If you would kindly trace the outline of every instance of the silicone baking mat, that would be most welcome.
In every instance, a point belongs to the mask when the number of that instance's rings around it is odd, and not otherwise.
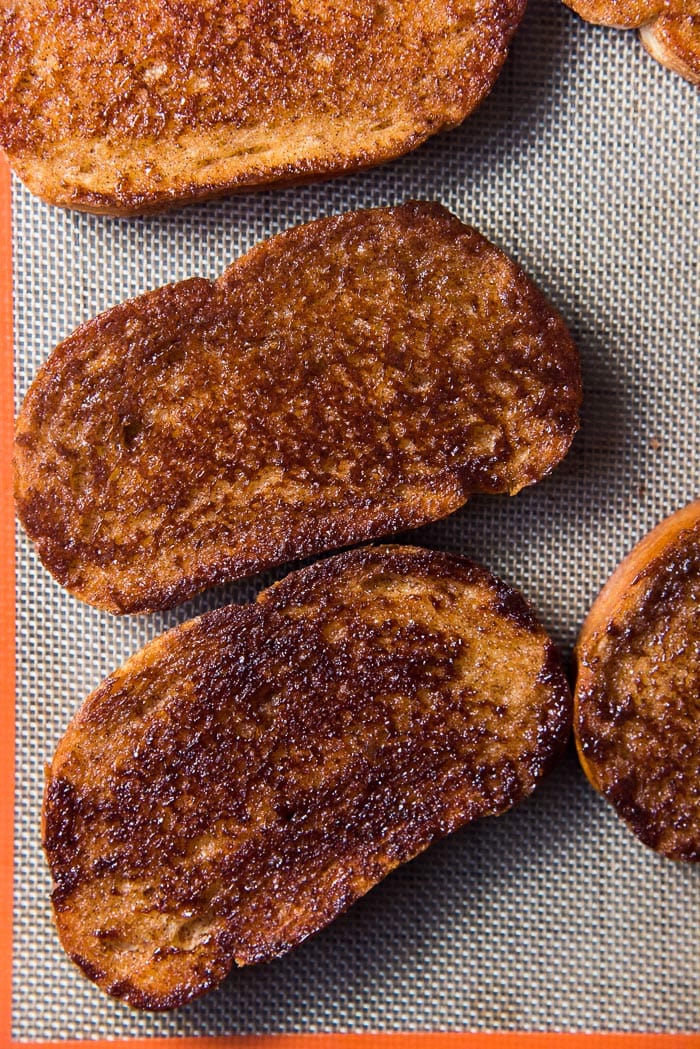
[[[42,204],[12,182],[15,408],[51,348],[82,320],[132,294],[191,275],[217,276],[233,258],[280,229],[330,213],[421,198],[438,199],[513,255],[539,283],[568,321],[581,353],[585,388],[582,428],[568,457],[550,478],[515,497],[478,497],[451,518],[411,534],[410,540],[470,555],[523,590],[568,656],[592,598],[626,551],[658,520],[699,494],[698,160],[700,143],[698,92],[645,55],[635,35],[587,26],[555,0],[532,0],[506,67],[491,96],[467,123],[383,169],[318,185],[241,196],[156,218],[119,220],[61,211]],[[699,1031],[700,870],[663,860],[640,845],[588,786],[571,751],[530,800],[508,815],[464,829],[395,873],[329,928],[274,964],[237,972],[212,994],[170,1014],[141,1014],[108,999],[80,975],[60,950],[49,912],[49,880],[41,852],[39,824],[44,765],[79,703],[113,667],[162,629],[224,602],[247,600],[285,570],[211,592],[164,615],[116,619],[80,604],[50,580],[25,537],[16,533],[16,694],[12,1037],[20,1041],[347,1031]]]

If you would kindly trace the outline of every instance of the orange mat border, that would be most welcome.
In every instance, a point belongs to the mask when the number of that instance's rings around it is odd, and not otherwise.
[[[14,840],[15,716],[15,577],[14,522],[11,463],[14,413],[13,306],[12,275],[12,229],[10,175],[4,160],[0,159],[0,609],[0,701],[2,705],[3,725],[0,735],[0,826],[2,830],[0,858],[0,1046],[10,1045],[12,990],[13,868]]]
[[[175,1049],[541,1049],[654,1049],[699,1049],[700,1035],[689,1034],[600,1033],[547,1032],[390,1032],[235,1035],[220,1037],[191,1037],[92,1041],[13,1042],[7,1044],[16,1049],[104,1049]]]
[[[11,459],[12,453],[14,387],[11,188],[9,167],[0,158],[0,394],[0,580],[0,700],[6,721],[0,734],[0,823],[4,832],[0,857],[0,1047],[22,1046],[37,1049],[165,1049],[353,1049],[535,1049],[541,1045],[546,1049],[700,1049],[700,1034],[589,1033],[545,1032],[391,1032],[284,1034],[247,1036],[144,1038],[28,1042],[11,1040],[15,738],[15,565]]]

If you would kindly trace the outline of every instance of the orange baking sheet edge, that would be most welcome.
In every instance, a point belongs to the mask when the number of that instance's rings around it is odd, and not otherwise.
[[[13,1042],[11,1046],[37,1049],[138,1049],[157,1049],[164,1046],[180,1049],[540,1049],[667,1049],[699,1049],[700,1035],[625,1033],[573,1033],[548,1031],[542,1032],[388,1032],[285,1034],[265,1035],[234,1035],[226,1037],[144,1038],[121,1040],[60,1041],[35,1043]]]
[[[0,584],[3,614],[0,620],[0,685],[4,716],[4,729],[0,734],[0,758],[3,780],[0,798],[3,838],[0,873],[0,956],[2,960],[0,1014],[0,1049],[13,1046],[33,1046],[37,1049],[86,1049],[162,1049],[165,1045],[177,1049],[354,1049],[535,1049],[541,1045],[548,1049],[700,1049],[700,1035],[613,1033],[422,1032],[277,1034],[252,1036],[108,1039],[103,1040],[22,1042],[11,1039],[13,887],[13,844],[15,747],[14,732],[15,692],[15,606],[14,519],[11,464],[14,409],[11,185],[9,169],[0,157],[0,362],[3,392],[0,426],[2,482],[0,486]]]
[[[3,722],[0,734],[0,766],[2,778],[0,789],[0,818],[2,830],[2,852],[0,856],[0,954],[1,966],[0,1043],[9,1044],[11,1025],[14,812],[15,747],[14,734],[15,712],[15,588],[14,521],[11,466],[14,411],[12,256],[10,174],[6,163],[0,158],[0,378],[2,384],[0,418],[0,590],[0,695]]]

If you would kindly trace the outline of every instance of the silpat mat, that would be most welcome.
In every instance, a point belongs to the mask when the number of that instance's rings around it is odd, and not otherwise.
[[[53,210],[13,183],[16,406],[49,350],[84,318],[150,287],[196,274],[212,277],[256,242],[282,229],[329,213],[420,198],[438,199],[513,255],[563,311],[581,351],[585,388],[584,424],[567,459],[550,478],[513,499],[478,497],[456,515],[411,535],[411,540],[469,555],[522,589],[568,654],[593,596],[627,550],[659,519],[698,495],[698,109],[695,89],[648,58],[635,35],[586,26],[555,0],[533,0],[504,72],[488,100],[465,125],[381,170],[306,188],[251,194],[149,220],[115,220]],[[17,662],[13,1036],[20,1040],[341,1030],[585,1030],[690,1032],[699,1029],[700,872],[662,859],[638,844],[585,782],[572,750],[532,799],[505,817],[464,829],[394,874],[333,925],[279,962],[235,973],[220,989],[185,1008],[163,1015],[140,1014],[106,998],[79,974],[62,952],[50,921],[48,875],[40,848],[39,820],[44,764],[83,697],[115,666],[162,629],[219,604],[250,599],[274,574],[211,592],[164,615],[115,620],[74,600],[50,580],[25,537],[17,534]]]

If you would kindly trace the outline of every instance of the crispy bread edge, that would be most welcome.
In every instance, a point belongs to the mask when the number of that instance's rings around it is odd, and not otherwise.
[[[599,640],[613,620],[634,608],[639,585],[650,575],[654,573],[657,562],[669,548],[700,521],[700,498],[672,513],[641,539],[616,568],[594,601],[581,629],[575,647],[577,674],[573,695],[573,725],[575,745],[580,764],[588,780],[597,793],[605,796],[594,768],[583,752],[578,726],[581,718],[580,696],[587,692],[593,684],[596,676],[592,661],[594,651]]]

